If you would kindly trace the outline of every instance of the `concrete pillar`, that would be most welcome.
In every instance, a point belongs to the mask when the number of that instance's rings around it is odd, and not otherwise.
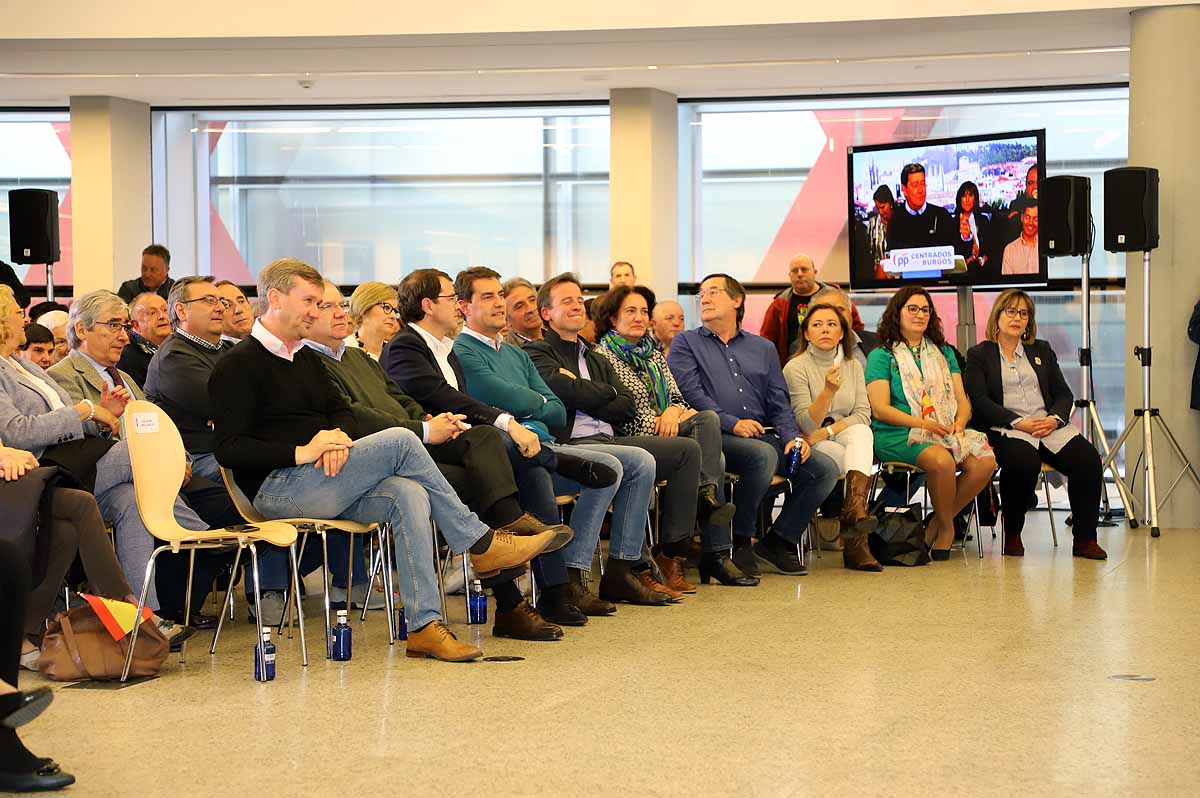
[[[613,89],[610,95],[611,129],[610,159],[610,262],[623,260],[634,264],[639,283],[651,287],[660,299],[674,298],[678,290],[678,128],[677,101],[674,95],[651,88]]]
[[[1200,464],[1200,412],[1190,409],[1191,378],[1198,347],[1185,335],[1189,317],[1200,295],[1200,275],[1195,256],[1200,250],[1200,226],[1195,223],[1197,189],[1200,185],[1200,161],[1196,152],[1196,130],[1200,129],[1200,62],[1193,53],[1200,38],[1200,5],[1140,9],[1132,12],[1129,130],[1129,164],[1160,169],[1159,221],[1160,247],[1152,253],[1150,283],[1151,342],[1153,349],[1151,404],[1158,407],[1193,464]],[[1200,527],[1200,489],[1190,478],[1183,480],[1164,504],[1162,497],[1183,465],[1164,436],[1155,436],[1154,443],[1161,527]],[[1141,403],[1142,371],[1133,356],[1133,346],[1142,344],[1144,283],[1141,252],[1127,255],[1126,338],[1126,410],[1130,411]],[[1127,451],[1127,463],[1132,465],[1142,448],[1139,438]],[[1141,496],[1142,479],[1136,486]]]
[[[140,275],[140,252],[152,241],[151,129],[149,105],[107,95],[70,97],[72,152],[72,227],[75,296],[96,289],[116,289],[120,282]]]

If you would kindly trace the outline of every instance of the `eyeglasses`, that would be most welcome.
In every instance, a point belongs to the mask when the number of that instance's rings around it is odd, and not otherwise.
[[[1022,320],[1028,320],[1030,316],[1030,312],[1025,309],[1020,309],[1012,307],[1003,308],[1003,313],[1010,318],[1018,318]]]
[[[132,322],[114,320],[104,322],[96,321],[93,326],[103,326],[108,328],[111,332],[115,334],[123,330],[127,334],[133,331],[133,327]]]
[[[331,303],[327,302],[319,303],[316,307],[319,312],[324,312],[336,307],[339,307],[343,310],[348,310],[350,303],[347,301],[343,301],[339,303]]]
[[[905,306],[905,310],[912,315],[930,315],[932,310],[931,306],[927,305],[920,305],[910,304]]]
[[[179,304],[190,304],[196,302],[202,302],[206,304],[210,307],[214,307],[219,303],[226,309],[230,308],[232,304],[228,299],[208,295],[204,296],[186,300],[180,300]]]
[[[381,303],[377,306],[383,310],[385,314],[393,316],[398,316],[398,309],[394,306],[389,303]]]
[[[698,295],[702,298],[710,298],[718,296],[718,295],[728,293],[726,288],[713,287],[699,291]]]
[[[436,299],[440,301],[440,300],[445,299],[450,299],[453,301],[457,301],[459,298],[455,292],[450,294],[441,294],[437,295]]]

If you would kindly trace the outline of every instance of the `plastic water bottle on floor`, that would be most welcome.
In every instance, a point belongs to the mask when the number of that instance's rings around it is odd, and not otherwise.
[[[271,681],[275,679],[276,673],[275,659],[276,655],[276,646],[271,642],[270,631],[265,627],[261,630],[262,648],[262,660],[260,661],[259,646],[254,647],[254,678],[258,681]]]
[[[337,661],[349,661],[352,657],[352,629],[347,623],[348,610],[337,610],[337,623],[332,630],[332,660]]]
[[[487,600],[482,588],[480,580],[474,580],[471,585],[468,600],[468,624],[486,624],[487,620]]]
[[[404,608],[397,605],[396,610],[395,631],[397,639],[404,640],[408,640],[408,633]]]

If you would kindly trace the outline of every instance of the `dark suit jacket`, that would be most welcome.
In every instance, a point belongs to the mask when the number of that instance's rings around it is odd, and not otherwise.
[[[423,338],[410,324],[396,334],[381,353],[381,363],[387,375],[406,395],[414,400],[428,413],[436,415],[446,412],[465,415],[470,424],[493,425],[502,411],[472,397],[461,389],[466,386],[465,376],[457,357],[452,351],[449,355],[449,361],[456,376],[459,389],[453,388],[446,380],[435,356]]]
[[[140,277],[123,282],[119,287],[117,293],[120,298],[127,303],[131,302],[135,297],[142,293],[152,291],[143,284]],[[170,290],[174,283],[173,278],[167,277],[164,282],[155,292],[165,300],[168,298]]]
[[[1200,410],[1200,352],[1198,352],[1192,378],[1191,407],[1196,410]],[[1191,341],[1200,344],[1200,302],[1196,303],[1188,327],[1188,335]]]
[[[561,430],[552,430],[560,442],[571,440],[576,412],[581,411],[593,417],[617,426],[632,419],[636,413],[636,402],[607,360],[588,346],[584,357],[590,378],[579,377],[578,342],[563,341],[556,332],[547,327],[542,340],[529,342],[522,348],[527,352],[546,383],[565,405],[567,418],[566,426]],[[575,376],[570,378],[559,370],[564,369]]]
[[[1003,388],[999,345],[992,341],[984,341],[968,350],[963,377],[965,390],[972,404],[972,426],[985,431],[993,427],[1006,427],[1020,416],[1003,406]],[[1048,414],[1059,417],[1065,424],[1070,418],[1073,407],[1073,394],[1066,382],[1054,352],[1048,342],[1040,339],[1024,346],[1024,351],[1037,376],[1042,395]]]
[[[117,364],[117,368],[131,375],[138,384],[145,388],[149,366],[157,348],[147,340],[136,333],[130,332],[130,341],[122,351],[122,355]]]
[[[869,356],[870,352],[879,346],[879,338],[878,333],[867,330],[855,330],[859,339],[858,346],[865,356]]]
[[[903,205],[896,205],[887,233],[889,249],[896,249],[941,246],[953,246],[961,240],[955,220],[951,213],[944,208],[927,201],[925,212],[918,216],[909,213]]]

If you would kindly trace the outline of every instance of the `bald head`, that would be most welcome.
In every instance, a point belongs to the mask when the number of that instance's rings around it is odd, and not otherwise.
[[[793,293],[800,296],[808,296],[814,293],[818,287],[816,276],[816,267],[812,258],[806,254],[797,254],[789,262],[789,278]]]
[[[669,348],[674,337],[684,329],[685,323],[683,307],[677,302],[673,301],[664,301],[656,303],[652,315],[652,326],[655,337],[665,348]]]

